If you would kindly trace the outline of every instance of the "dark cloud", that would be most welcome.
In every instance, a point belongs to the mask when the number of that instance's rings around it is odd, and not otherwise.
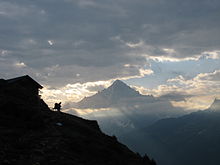
[[[197,0],[193,1],[189,0],[182,1],[178,0],[151,0],[147,1],[137,0],[138,1],[126,0],[113,1],[107,0],[41,0],[36,1],[24,0],[17,1],[13,0],[9,1],[3,0],[0,3],[0,50],[6,50],[10,53],[3,57],[4,62],[0,61],[0,69],[3,70],[3,63],[8,63],[4,69],[10,76],[28,71],[36,78],[48,84],[47,77],[56,84],[80,81],[93,81],[113,78],[121,76],[128,76],[137,75],[139,67],[129,70],[123,67],[126,64],[136,65],[141,67],[146,64],[145,57],[141,56],[143,54],[148,54],[152,56],[164,56],[178,58],[192,57],[206,51],[220,50],[220,39],[220,24],[219,20],[220,14],[220,2],[216,0]],[[23,71],[11,70],[12,65],[11,61],[22,62],[27,66],[19,69]],[[136,44],[142,41],[142,45],[134,47],[129,47],[126,43]],[[175,50],[175,54],[164,51],[164,48],[169,48]],[[58,64],[60,66],[51,70],[46,70]],[[81,77],[74,77],[80,72]]]

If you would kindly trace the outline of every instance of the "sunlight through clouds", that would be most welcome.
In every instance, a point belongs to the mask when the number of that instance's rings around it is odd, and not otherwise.
[[[48,40],[49,45],[51,45],[51,47],[54,43],[54,41],[50,40]]]
[[[51,106],[55,103],[54,102],[60,101],[69,102],[75,102],[79,101],[83,98],[87,96],[90,96],[96,93],[96,92],[97,91],[92,89],[97,89],[99,88],[101,90],[109,86],[112,81],[100,81],[96,82],[88,82],[83,84],[79,83],[73,84],[68,84],[64,87],[58,88],[59,89],[54,89],[48,86],[45,86],[41,91],[43,97],[50,106]]]
[[[209,107],[212,102],[215,98],[220,98],[220,70],[217,70],[211,73],[201,73],[199,74],[195,77],[191,79],[186,79],[181,75],[180,75],[175,78],[169,79],[167,80],[167,84],[161,85],[154,89],[146,89],[142,87],[137,87],[136,85],[136,89],[141,92],[139,93],[146,94],[151,94],[158,97],[168,94],[172,93],[181,94],[179,95],[187,96],[184,101],[171,101],[172,104],[177,107],[181,107],[187,109],[197,109],[195,110],[201,109],[205,109]],[[173,100],[175,99],[174,97]],[[175,98],[175,94],[174,95]]]
[[[185,5],[180,5],[173,0],[167,1],[165,5],[156,1],[143,1],[123,0],[113,1],[78,0],[50,1],[46,2],[42,0],[36,1],[19,0],[19,1],[0,1],[0,34],[0,62],[1,78],[9,78],[28,74],[45,86],[42,92],[43,97],[51,103],[57,100],[71,101],[78,101],[84,97],[89,96],[109,85],[113,81],[117,79],[128,81],[132,86],[136,86],[144,93],[148,93],[158,96],[174,92],[182,93],[186,96],[190,95],[205,96],[212,98],[219,95],[219,83],[218,79],[220,66],[220,44],[219,1],[200,1],[180,1]],[[187,97],[188,103],[192,101]]]
[[[23,68],[27,66],[26,65],[24,62],[16,62],[14,65],[19,68]]]

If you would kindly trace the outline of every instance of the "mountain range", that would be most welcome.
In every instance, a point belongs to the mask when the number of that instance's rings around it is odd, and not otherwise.
[[[158,164],[169,165],[183,165],[187,164],[200,165],[215,165],[220,159],[218,154],[220,150],[220,100],[215,99],[212,105],[206,110],[191,113],[187,114],[181,110],[173,107],[168,100],[142,95],[121,81],[117,80],[108,88],[90,97],[85,98],[81,101],[77,103],[77,108],[104,108],[110,108],[105,111],[96,111],[84,116],[87,118],[95,119],[99,122],[101,129],[108,134],[115,134],[119,140],[128,145],[134,151],[142,153],[147,153],[157,160]]]
[[[80,101],[71,105],[75,108],[83,110],[87,108],[91,110],[94,109],[94,111],[83,116],[83,117],[94,120],[98,121],[102,130],[106,133],[112,135],[120,136],[131,131],[145,127],[160,119],[164,118],[173,117],[179,116],[185,114],[185,112],[173,107],[171,103],[167,100],[155,97],[151,95],[143,95],[134,89],[130,87],[122,81],[116,80],[112,85],[105,89],[89,97],[86,97]]]
[[[142,95],[138,92],[123,82],[119,80],[115,80],[112,85],[106,89],[103,90],[90,97],[86,97],[77,103],[76,102],[76,107],[79,108],[83,109],[86,108],[105,108],[110,107],[119,106],[126,102],[132,105],[133,103],[134,102],[138,100],[150,101],[151,102],[155,101],[155,98],[152,96],[146,96]]]
[[[149,126],[144,129],[132,132],[127,135],[125,135],[120,139],[135,151],[144,152],[150,151],[147,149],[149,148],[153,149],[149,153],[150,155],[155,157],[159,164],[168,165],[183,165],[187,164],[200,165],[213,165],[217,164],[220,160],[219,154],[220,148],[220,108],[219,104],[220,100],[215,99],[212,105],[207,110],[195,112],[176,118],[172,118],[164,119],[160,120]]]

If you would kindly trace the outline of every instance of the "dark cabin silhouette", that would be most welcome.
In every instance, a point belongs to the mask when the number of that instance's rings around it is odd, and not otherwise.
[[[39,89],[42,89],[43,87],[33,79],[30,76],[26,75],[24,76],[18,77],[10,79],[4,80],[5,79],[0,79],[0,90],[3,91],[5,89],[11,89],[11,92],[15,92],[14,93],[18,92],[19,94],[28,92],[30,95],[35,96],[39,96]]]
[[[0,113],[8,115],[9,113],[13,116],[23,116],[24,118],[28,116],[33,118],[36,118],[40,120],[40,118],[35,116],[39,116],[41,112],[40,113],[41,109],[48,110],[48,106],[46,104],[41,98],[39,94],[39,89],[42,89],[43,87],[28,75],[23,76],[10,79],[0,79]],[[33,119],[33,122],[37,120]],[[36,122],[39,123],[41,122]]]

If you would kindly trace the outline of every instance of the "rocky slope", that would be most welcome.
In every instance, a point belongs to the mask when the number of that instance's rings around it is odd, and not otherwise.
[[[153,146],[152,143],[150,145],[148,138],[145,139],[146,143],[146,147],[154,147],[154,156],[157,155],[156,160],[157,158],[158,162],[166,165],[183,165],[187,164],[202,165],[213,165],[217,164],[220,160],[219,154],[220,146],[220,112],[214,111],[204,110],[206,111],[200,111],[189,114],[182,117],[177,118],[173,118],[161,120],[146,129],[147,137],[151,137],[157,145]],[[144,151],[147,152],[147,150]]]
[[[116,137],[111,137],[106,135],[101,132],[96,121],[85,120],[73,115],[51,111],[45,103],[37,96],[30,95],[24,88],[14,89],[0,89],[0,99],[1,103],[0,108],[0,164],[23,165],[44,165],[57,164],[68,165],[72,164],[77,165],[133,165],[152,165],[156,163],[147,157],[142,157],[138,154],[134,153],[125,146],[117,141]]]
[[[132,133],[136,136],[130,139],[129,135],[124,136],[124,140],[119,138],[121,140],[131,148],[135,151],[142,152],[146,152],[157,160],[158,164],[169,165],[184,165],[188,164],[199,165],[214,165],[220,162],[219,152],[220,148],[220,111],[219,100],[215,99],[215,100],[209,109],[202,111],[194,112],[190,114],[181,117],[164,119],[160,120],[148,127],[144,129]],[[151,150],[147,149],[151,148]]]

